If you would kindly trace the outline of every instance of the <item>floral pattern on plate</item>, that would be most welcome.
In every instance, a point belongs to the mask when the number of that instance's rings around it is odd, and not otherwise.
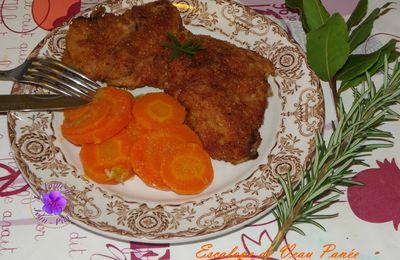
[[[180,196],[167,192],[155,191],[147,187],[137,178],[125,184],[115,186],[99,185],[87,180],[83,177],[78,155],[79,150],[64,139],[59,131],[63,116],[61,112],[12,112],[8,114],[9,136],[14,154],[23,175],[34,190],[39,192],[43,183],[48,179],[58,179],[67,185],[72,194],[69,204],[72,221],[98,233],[120,239],[160,243],[186,242],[203,239],[229,232],[251,222],[256,218],[270,211],[276,202],[274,194],[281,194],[281,188],[274,175],[286,175],[289,171],[294,182],[298,181],[301,168],[309,163],[313,156],[315,132],[323,126],[324,113],[323,106],[324,100],[318,79],[308,66],[303,52],[299,46],[283,29],[272,20],[237,3],[224,0],[173,0],[181,15],[185,26],[194,33],[207,34],[230,42],[240,47],[251,49],[271,60],[276,68],[275,75],[269,79],[274,95],[269,101],[269,106],[266,111],[264,125],[260,130],[263,140],[259,150],[259,158],[236,166],[221,162],[213,162],[216,177],[214,182],[206,191],[196,196]],[[60,59],[65,45],[65,35],[68,29],[68,22],[49,34],[35,49],[31,55],[44,55]],[[151,1],[115,0],[102,4],[108,12],[119,13],[134,5],[140,5]],[[40,93],[44,91],[28,85],[14,84],[12,93]],[[77,15],[87,16],[94,8]]]

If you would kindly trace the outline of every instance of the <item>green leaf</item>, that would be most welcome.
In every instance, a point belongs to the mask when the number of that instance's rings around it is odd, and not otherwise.
[[[400,55],[395,49],[396,49],[396,44],[397,40],[392,39],[377,51],[381,52],[380,53],[378,60],[368,69],[368,73],[372,76],[383,69],[384,64],[385,56],[389,57],[388,61],[391,62],[395,61]],[[364,81],[366,80],[366,76],[365,75],[361,75],[349,80],[343,80],[339,89],[339,93],[341,93],[351,88],[357,87],[359,85]]]
[[[193,55],[197,52],[205,48],[199,44],[193,44],[193,42],[190,38],[187,40],[182,44],[170,33],[168,31],[166,34],[170,42],[165,41],[161,44],[165,47],[169,48],[173,50],[172,54],[170,56],[168,61],[171,62],[182,54]]]
[[[304,15],[303,2],[303,0],[286,0],[285,2],[287,6],[291,9],[293,9],[298,10],[301,18],[301,22],[304,30],[306,33],[310,30]]]
[[[171,41],[176,45],[180,45],[179,41],[170,33],[168,31],[166,34],[169,40]]]
[[[385,55],[387,55],[389,58],[389,62],[390,62],[394,61],[390,59],[392,52],[394,52],[396,48],[396,45],[397,41],[393,39],[390,40],[390,41],[386,43],[382,48],[381,46],[381,53],[379,58],[377,62],[371,68],[369,71],[369,73],[371,76],[376,74],[379,71],[383,69],[385,59]]]
[[[348,33],[347,26],[342,16],[336,13],[334,13],[325,24],[318,29],[307,34],[307,42],[306,47],[308,60],[311,67],[322,80],[327,81],[331,80],[339,69],[341,69],[345,63],[348,57],[350,52],[348,40]]]
[[[338,93],[342,93],[346,91],[351,88],[357,87],[359,85],[364,81],[366,80],[366,79],[365,75],[362,75],[348,81],[342,81],[342,82],[338,91]]]
[[[349,29],[354,26],[355,26],[360,23],[362,19],[363,19],[367,12],[368,6],[368,0],[360,0],[351,15],[347,22],[347,25]]]
[[[387,2],[389,3],[385,3],[381,8],[382,9],[388,8],[389,6],[396,3],[397,2]]]
[[[385,4],[380,8],[375,8],[367,18],[351,33],[350,38],[350,46],[352,52],[359,45],[365,41],[369,36],[371,33],[373,25],[376,19],[390,11],[393,8],[388,8],[395,2],[389,2]]]
[[[391,10],[395,8],[388,8],[384,10],[383,10],[378,17],[378,18],[386,14]]]
[[[382,12],[380,13],[379,17],[384,15],[390,11],[391,10],[396,8],[388,8],[391,6],[389,5],[396,4],[396,2],[389,2],[385,4],[381,7]]]
[[[311,30],[310,29],[307,23],[306,18],[304,14],[301,14],[301,19],[303,30],[304,30],[306,34],[307,33]]]
[[[293,9],[297,9],[301,11],[302,13],[303,9],[303,0],[285,0],[286,5],[290,8]]]
[[[396,50],[395,50],[391,52],[389,56],[388,61],[390,63],[396,61],[400,56],[400,52],[399,52]]]
[[[315,30],[322,26],[329,19],[330,15],[322,4],[320,0],[305,0],[303,1],[303,5],[304,15],[308,26],[310,30],[311,31]]]
[[[292,227],[288,227],[290,228],[288,229],[296,232],[301,235],[305,236],[307,234],[303,233],[305,232],[303,231],[299,228],[294,226],[290,226]]]
[[[350,80],[356,77],[357,76],[362,75],[371,67],[376,63],[380,56],[380,50],[377,51],[369,54],[363,55],[350,55],[347,61],[342,69],[337,73],[336,78],[338,80]]]
[[[367,39],[371,33],[375,19],[379,16],[380,12],[380,8],[375,8],[371,13],[351,34],[349,39],[350,43],[350,48],[352,52],[359,45]]]

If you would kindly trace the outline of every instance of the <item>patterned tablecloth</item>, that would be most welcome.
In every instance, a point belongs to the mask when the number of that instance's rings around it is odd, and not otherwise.
[[[96,234],[72,224],[57,228],[44,227],[31,213],[32,192],[19,172],[9,146],[6,114],[0,114],[0,255],[0,259],[162,259],[208,259],[217,258],[223,252],[245,256],[252,251],[256,256],[267,250],[277,229],[272,213],[233,233],[210,240],[177,245],[161,244],[146,244],[113,240]],[[347,193],[352,191],[345,190],[340,202],[325,211],[329,213],[339,213],[338,218],[322,221],[327,232],[308,226],[303,226],[307,236],[303,237],[294,232],[289,233],[279,252],[274,255],[274,259],[326,259],[330,258],[383,259],[399,259],[400,243],[400,235],[398,228],[400,221],[400,199],[398,191],[400,184],[400,171],[397,165],[400,148],[400,128],[399,121],[383,126],[391,130],[395,137],[395,148],[378,151],[368,158],[370,169],[356,169],[370,185],[365,189],[363,199],[359,201],[348,201]],[[100,0],[2,0],[0,7],[0,70],[10,69],[22,63],[33,48],[54,26],[64,21],[79,11],[97,4]],[[304,37],[298,15],[287,10],[283,0],[241,0],[243,4],[247,5],[263,14],[275,17],[304,47]],[[367,52],[377,48],[387,41],[390,37],[399,38],[396,34],[400,31],[399,10],[394,10],[378,20],[371,37],[359,52]],[[344,15],[349,15],[356,4],[356,0],[324,1],[330,12],[338,11]],[[333,106],[328,87],[323,83],[326,101],[326,123],[333,119]],[[0,94],[9,94],[11,82],[0,82]],[[33,17],[43,15],[43,12],[49,12],[46,19],[38,26]],[[369,9],[383,5],[386,1],[370,1]],[[379,210],[372,206],[365,211],[365,203],[386,205]],[[328,123],[325,128],[327,136],[332,131]],[[352,98],[346,95],[345,101],[348,105]]]

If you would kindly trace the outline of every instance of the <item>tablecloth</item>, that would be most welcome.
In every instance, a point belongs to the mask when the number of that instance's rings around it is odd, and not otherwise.
[[[33,193],[21,175],[15,162],[10,147],[7,129],[7,116],[3,113],[0,118],[0,259],[165,259],[216,259],[222,252],[242,254],[242,260],[251,253],[258,255],[266,250],[277,231],[277,225],[272,214],[268,214],[252,223],[234,232],[208,240],[182,244],[147,244],[114,240],[86,230],[73,224],[66,225],[61,228],[49,228],[33,217],[30,207]],[[368,158],[369,168],[356,168],[359,174],[373,174],[372,181],[377,182],[384,180],[386,175],[395,175],[396,181],[383,188],[372,188],[366,192],[365,199],[382,200],[387,209],[378,211],[374,208],[361,212],[357,211],[357,202],[349,204],[346,188],[339,202],[327,209],[325,213],[339,213],[339,217],[321,221],[327,231],[306,225],[302,226],[307,236],[302,236],[290,231],[278,252],[274,254],[273,259],[388,259],[399,259],[400,243],[400,234],[398,227],[400,220],[400,210],[399,199],[384,200],[392,190],[400,189],[400,170],[395,163],[399,163],[400,139],[400,122],[393,122],[383,127],[393,133],[395,144],[393,148],[377,150]],[[2,0],[0,7],[0,70],[10,69],[22,63],[40,40],[58,23],[64,21],[76,13],[103,1],[99,0],[42,0]],[[293,35],[300,45],[304,46],[305,40],[298,14],[288,10],[283,0],[241,0],[241,3],[275,19]],[[356,51],[362,53],[376,49],[391,38],[399,38],[400,24],[397,20],[400,14],[399,10],[395,9],[379,19],[375,24],[373,33],[369,41]],[[339,12],[347,17],[359,1],[351,0],[324,1],[329,12]],[[328,85],[323,83],[326,105],[326,117],[325,136],[332,131],[330,121],[334,119],[333,105]],[[44,10],[49,12],[47,18],[39,26],[33,17]],[[0,82],[0,94],[9,94],[12,82]],[[381,6],[388,1],[370,1],[369,10]],[[351,104],[351,94],[344,94],[345,104]]]

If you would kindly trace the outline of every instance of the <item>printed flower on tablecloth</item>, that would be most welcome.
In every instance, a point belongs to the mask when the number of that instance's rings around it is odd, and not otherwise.
[[[73,16],[79,12],[81,8],[81,0],[72,0],[54,1],[50,1],[34,0],[32,4],[32,14],[35,21],[38,26],[45,30],[51,30],[59,26],[64,22],[69,20]]]
[[[364,184],[361,186],[357,185],[348,187],[348,201],[353,212],[356,216],[365,221],[373,223],[382,223],[392,221],[396,231],[400,223],[400,209],[399,205],[400,201],[400,170],[396,164],[395,160],[390,161],[386,159],[383,162],[377,161],[379,168],[372,168],[364,170],[358,173],[353,179]]]
[[[44,205],[42,208],[45,212],[49,214],[58,215],[63,211],[66,206],[67,202],[65,197],[63,196],[61,192],[57,190],[54,190],[49,193],[44,193],[42,197],[42,198]]]

